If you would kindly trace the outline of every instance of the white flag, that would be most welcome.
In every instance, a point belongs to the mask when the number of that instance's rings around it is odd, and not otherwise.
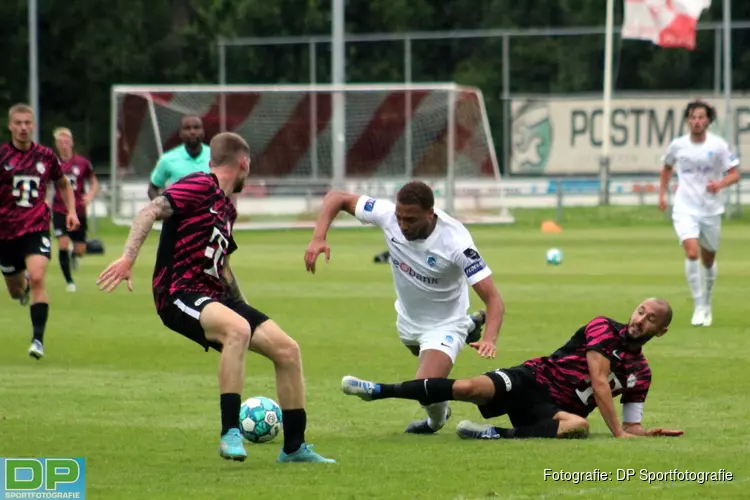
[[[711,0],[625,0],[622,33],[623,39],[636,39],[647,40],[664,48],[684,48],[692,51],[695,47],[697,21],[702,12],[710,7]]]

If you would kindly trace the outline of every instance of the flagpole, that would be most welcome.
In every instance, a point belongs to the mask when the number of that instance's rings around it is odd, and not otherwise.
[[[38,64],[38,27],[37,0],[28,0],[28,52],[29,70],[28,83],[29,103],[34,112],[36,125],[33,129],[32,134],[32,140],[37,143],[39,142],[41,115],[39,107],[39,87]]]
[[[603,94],[603,107],[602,146],[600,162],[600,205],[609,205],[609,187],[610,153],[611,137],[610,137],[612,86],[613,68],[613,42],[614,20],[614,0],[607,0],[606,9],[604,66],[604,72],[603,79],[604,83]]]
[[[345,107],[345,92],[338,90],[333,93],[332,138],[333,162],[332,177],[334,189],[344,189],[346,153],[346,145],[345,124],[346,120]],[[331,0],[332,19],[331,23],[332,37],[331,52],[332,62],[332,83],[340,86],[346,83],[345,22],[345,0]]]
[[[725,133],[727,141],[731,147],[735,147],[734,140],[733,123],[731,112],[732,75],[731,72],[732,65],[731,46],[731,0],[723,0],[723,44],[724,56],[723,65],[724,87],[725,129]]]
[[[731,25],[732,14],[731,13],[731,0],[723,0],[723,51],[724,55],[723,62],[724,90],[724,125],[725,136],[731,150],[739,156],[738,146],[735,135],[734,126],[734,121],[732,111],[732,78]],[[736,190],[737,202],[737,209],[741,211],[740,204],[740,191],[738,182]],[[731,217],[731,206],[727,213],[727,218]]]

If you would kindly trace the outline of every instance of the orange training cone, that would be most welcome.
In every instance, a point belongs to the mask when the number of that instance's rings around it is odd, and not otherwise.
[[[559,225],[552,221],[544,221],[541,226],[542,233],[559,233],[563,232],[562,228]]]

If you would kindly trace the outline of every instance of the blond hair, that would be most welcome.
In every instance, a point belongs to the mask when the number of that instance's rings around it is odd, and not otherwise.
[[[8,112],[8,116],[9,122],[12,118],[14,114],[24,114],[28,113],[29,114],[34,115],[34,110],[30,105],[23,103],[17,103],[9,108]]]
[[[240,162],[241,156],[250,156],[250,148],[246,141],[238,134],[231,132],[223,132],[214,136],[210,143],[211,157],[211,165],[218,167]]]
[[[73,135],[70,129],[65,127],[58,127],[53,130],[53,137],[56,141],[59,137],[64,135],[69,137],[73,140]]]

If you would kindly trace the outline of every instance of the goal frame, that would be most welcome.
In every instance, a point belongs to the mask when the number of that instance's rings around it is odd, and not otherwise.
[[[455,191],[455,165],[456,97],[458,93],[473,92],[478,98],[482,126],[488,142],[488,149],[496,183],[501,181],[500,169],[482,91],[478,87],[449,83],[375,83],[370,84],[282,84],[278,85],[216,84],[115,84],[111,88],[110,137],[110,207],[111,219],[116,222],[119,205],[118,184],[118,95],[129,94],[142,96],[147,102],[149,119],[153,128],[158,152],[163,154],[163,146],[153,100],[150,93],[166,92],[177,93],[201,93],[212,92],[219,95],[219,118],[221,131],[226,131],[226,108],[225,95],[232,93],[248,92],[257,93],[280,93],[303,92],[344,94],[353,92],[406,91],[405,110],[411,109],[411,94],[407,91],[443,91],[447,93],[447,125],[448,129],[445,186],[445,212],[454,213]],[[404,178],[410,178],[412,165],[411,158],[412,129],[410,113],[406,112],[405,143],[405,157],[406,169]],[[346,180],[343,164],[337,167],[337,159],[333,158],[334,165],[333,176],[330,180],[332,188],[341,187]],[[316,175],[317,155],[313,155],[313,180],[322,181]],[[501,218],[512,223],[512,218],[504,207]],[[311,99],[311,117],[316,115],[316,99]],[[316,134],[312,134],[313,140],[317,144]],[[336,122],[333,126],[335,141]],[[344,102],[335,98],[334,102]]]

